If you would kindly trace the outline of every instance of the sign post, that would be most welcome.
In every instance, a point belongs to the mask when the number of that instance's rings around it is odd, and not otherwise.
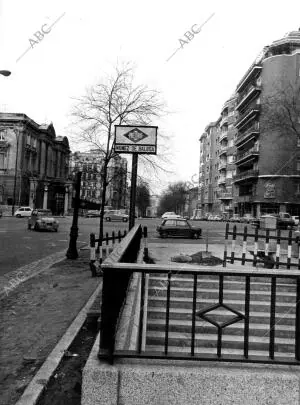
[[[157,126],[137,126],[115,125],[115,138],[114,151],[117,153],[128,153],[132,154],[132,165],[131,186],[130,201],[129,224],[129,230],[135,225],[135,210],[136,190],[138,159],[138,154],[157,154]]]

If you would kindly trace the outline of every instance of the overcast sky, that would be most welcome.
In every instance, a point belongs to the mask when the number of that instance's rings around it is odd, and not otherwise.
[[[69,135],[71,98],[83,95],[86,87],[94,84],[119,61],[133,61],[137,66],[136,83],[145,84],[162,91],[165,100],[172,113],[162,121],[152,123],[170,137],[170,154],[172,162],[168,167],[172,174],[161,174],[161,181],[151,185],[153,191],[162,189],[170,181],[189,180],[198,172],[199,160],[199,137],[208,123],[217,120],[223,104],[233,93],[238,82],[264,46],[281,37],[289,31],[296,30],[300,27],[300,1],[289,0],[281,1],[258,0],[246,1],[193,1],[155,0],[147,1],[127,0],[103,1],[97,0],[73,1],[53,0],[0,0],[0,69],[9,69],[13,74],[9,77],[0,76],[0,111],[25,113],[39,124],[52,121],[57,135]],[[195,32],[209,18],[198,34],[187,43],[180,44],[179,39],[188,41],[184,35],[193,25]],[[51,30],[36,44],[30,44],[30,39],[38,41],[34,34],[42,28],[47,32],[52,24]],[[71,143],[72,151],[81,149]]]

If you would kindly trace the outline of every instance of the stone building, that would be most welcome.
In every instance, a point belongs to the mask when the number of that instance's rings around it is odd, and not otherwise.
[[[48,208],[55,214],[60,215],[66,213],[70,206],[69,192],[72,184],[69,178],[69,157],[70,151],[67,137],[57,136],[52,123],[39,125],[24,114],[6,113],[0,113],[0,205],[5,206],[12,206],[12,212],[16,206],[28,205],[34,208]]]
[[[73,177],[77,171],[82,171],[81,190],[81,198],[100,204],[102,196],[102,186],[101,173],[103,169],[103,159],[100,154],[98,149],[91,149],[90,151],[84,152],[74,152],[71,156],[71,172]],[[110,161],[108,165],[108,184],[106,192],[106,205],[111,207],[113,209],[122,209],[126,208],[127,180],[127,160],[116,154]]]

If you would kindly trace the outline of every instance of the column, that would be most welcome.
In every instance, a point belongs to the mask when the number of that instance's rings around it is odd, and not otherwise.
[[[43,209],[47,209],[48,197],[48,184],[45,184],[44,187],[44,192],[43,205]]]
[[[29,200],[29,206],[33,208],[35,208],[36,192],[36,187],[35,180],[33,179],[29,179],[30,183]]]
[[[69,187],[67,186],[65,186],[65,192],[64,207],[64,215],[67,215],[68,213],[68,207],[69,203],[68,205],[69,199]]]

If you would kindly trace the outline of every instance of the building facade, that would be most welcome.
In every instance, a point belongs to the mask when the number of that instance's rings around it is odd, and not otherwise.
[[[233,95],[223,106],[220,119],[215,123],[209,124],[204,133],[200,138],[200,167],[199,171],[200,193],[200,201],[204,212],[223,213],[244,215],[248,213],[254,216],[282,211],[295,215],[300,215],[300,75],[300,31],[294,31],[287,34],[282,38],[265,47],[259,56],[249,68],[238,84]],[[213,132],[217,134],[214,149],[218,149],[218,157],[212,152]],[[217,164],[218,176],[209,175]],[[218,188],[217,196],[211,191]],[[208,154],[213,160],[209,163]],[[218,207],[216,200],[221,201]]]
[[[238,191],[235,211],[241,214],[250,213],[255,216],[270,212],[286,211],[294,215],[299,215],[300,167],[300,130],[298,117],[300,113],[299,103],[293,106],[291,101],[299,99],[300,73],[300,31],[288,33],[285,37],[264,48],[262,54],[249,69],[239,83],[236,89],[238,100],[236,109],[239,115],[236,125],[237,131],[237,137],[235,143],[237,148],[236,157],[236,174],[234,181]],[[298,128],[299,132],[291,130],[293,126]],[[280,114],[282,122],[275,125],[276,120],[280,120]],[[282,110],[288,110],[285,116]]]
[[[103,170],[103,159],[98,149],[92,149],[87,152],[74,152],[71,156],[71,171],[73,178],[77,171],[82,171],[81,186],[81,193],[80,198],[101,204],[102,194],[102,181],[101,174]],[[110,161],[108,165],[108,183],[106,191],[106,205],[114,209],[126,209],[127,183],[127,160],[116,154]]]
[[[218,148],[217,141],[219,134],[219,128],[220,120],[211,123],[205,128],[205,132],[201,136],[199,140],[200,142],[200,158],[199,181],[199,196],[198,209],[201,208],[201,216],[219,210],[220,202],[217,197],[218,171]]]
[[[72,183],[69,177],[69,160],[70,150],[67,137],[57,136],[52,123],[39,125],[24,114],[0,113],[0,204],[4,206],[13,206],[28,205],[34,208],[49,208],[53,214],[60,215],[67,213],[70,206],[69,194]]]
[[[236,132],[235,123],[237,114],[235,110],[236,104],[236,97],[234,94],[224,105],[221,112],[221,119],[219,125],[219,133],[217,138],[218,158],[218,170],[219,174],[217,184],[218,182],[218,188],[217,197],[220,201],[219,213],[224,215],[231,216],[233,212],[233,202],[235,191],[233,184],[233,177],[235,174],[235,156],[236,152],[235,141]]]

